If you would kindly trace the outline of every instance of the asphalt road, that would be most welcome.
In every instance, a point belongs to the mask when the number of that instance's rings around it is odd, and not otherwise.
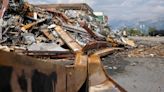
[[[164,92],[164,57],[122,57],[120,56],[114,57],[110,56],[112,57],[107,57],[103,63],[104,63],[105,67],[109,74],[111,76],[123,87],[129,92]],[[139,44],[154,45],[164,43],[164,37],[130,37],[133,39]],[[114,68],[112,67],[115,66]]]
[[[119,84],[129,92],[164,92],[164,58],[124,58],[124,61],[129,61],[130,63],[130,65],[127,65],[125,68],[124,72],[115,74],[111,76],[119,83]],[[136,65],[132,65],[135,61]]]

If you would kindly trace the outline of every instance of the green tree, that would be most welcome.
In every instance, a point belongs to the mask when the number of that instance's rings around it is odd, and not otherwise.
[[[148,31],[149,33],[149,35],[154,36],[155,34],[156,28],[154,27],[149,27]]]
[[[128,28],[127,31],[130,36],[142,35],[141,31],[137,29],[133,28]]]

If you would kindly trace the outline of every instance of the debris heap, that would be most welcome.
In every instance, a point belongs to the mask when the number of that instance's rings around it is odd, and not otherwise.
[[[88,6],[85,4],[81,4],[81,9],[76,9],[76,10],[69,8],[72,6],[67,5],[68,8],[65,8],[60,5],[61,7],[50,8],[46,8],[40,5],[36,6],[34,6],[26,2],[20,1],[9,0],[9,2],[1,3],[1,6],[5,7],[5,8],[1,10],[0,29],[0,49],[7,50],[5,51],[24,52],[45,51],[68,52],[72,51],[76,51],[91,43],[96,42],[104,43],[109,46],[117,46],[121,44],[126,45],[127,45],[127,43],[125,39],[117,36],[111,35],[110,29],[107,25],[106,23],[103,23],[96,19],[95,15],[93,14],[93,10]],[[76,44],[80,45],[79,49],[74,48]],[[74,41],[74,47],[72,44]],[[71,44],[66,44],[66,43],[70,43]],[[78,7],[80,6],[75,6]]]
[[[124,89],[105,73],[104,69],[101,63],[101,58],[118,50],[122,50],[122,48],[118,48],[118,46],[125,46],[130,45],[134,46],[134,43],[120,36],[111,33],[108,26],[105,22],[99,21],[93,13],[93,10],[89,8],[86,4],[82,4],[82,7],[78,8],[76,8],[80,6],[78,5],[73,6],[69,4],[66,8],[62,5],[57,5],[61,8],[39,8],[42,6],[35,6],[21,0],[3,0],[3,3],[1,3],[2,8],[0,11],[0,50],[4,50],[10,52],[14,52],[31,56],[38,58],[42,60],[35,60],[37,59],[27,57],[23,55],[18,55],[11,53],[0,51],[1,60],[0,61],[0,65],[6,66],[10,65],[14,69],[14,73],[20,73],[16,70],[22,71],[22,74],[15,74],[18,78],[10,77],[15,79],[12,80],[17,80],[20,76],[17,75],[27,76],[25,78],[29,79],[34,78],[30,77],[35,74],[39,76],[34,80],[33,79],[32,83],[38,79],[39,80],[35,83],[39,83],[35,85],[41,85],[36,87],[28,81],[27,85],[30,85],[37,90],[41,90],[48,89],[44,91],[48,92],[52,89],[50,87],[56,92],[66,92],[62,90],[74,92],[85,92],[83,91],[78,91],[85,86],[89,90],[93,92],[101,91],[112,92],[112,91],[119,92],[126,92],[126,90]],[[17,89],[18,83],[11,86]],[[43,73],[37,74],[39,73],[33,71],[38,71]],[[46,83],[42,82],[42,80],[46,80]],[[3,85],[6,86],[6,80]],[[44,73],[47,77],[43,76]],[[77,9],[72,9],[71,7],[75,8]],[[51,73],[55,75],[51,76]],[[48,84],[48,87],[44,84]],[[25,91],[27,89],[21,89]],[[37,82],[41,81],[41,83]],[[32,89],[28,89],[29,91]]]

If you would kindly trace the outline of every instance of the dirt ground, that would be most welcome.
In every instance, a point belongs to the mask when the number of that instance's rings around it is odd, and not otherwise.
[[[135,40],[138,46],[137,48],[131,49],[130,50],[128,49],[124,51],[102,58],[104,66],[104,67],[107,71],[109,75],[113,77],[117,82],[129,92],[164,92],[164,37],[156,37],[158,38],[152,37],[130,37]]]

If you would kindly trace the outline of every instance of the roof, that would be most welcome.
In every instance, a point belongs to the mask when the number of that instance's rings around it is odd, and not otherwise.
[[[76,3],[72,4],[46,4],[34,5],[41,8],[49,8],[53,9],[51,8],[60,9],[65,9],[68,10],[66,9],[80,10],[86,11],[92,13],[93,13],[93,10],[88,4],[84,3]]]
[[[102,12],[92,12],[97,16],[103,16],[105,14]]]

